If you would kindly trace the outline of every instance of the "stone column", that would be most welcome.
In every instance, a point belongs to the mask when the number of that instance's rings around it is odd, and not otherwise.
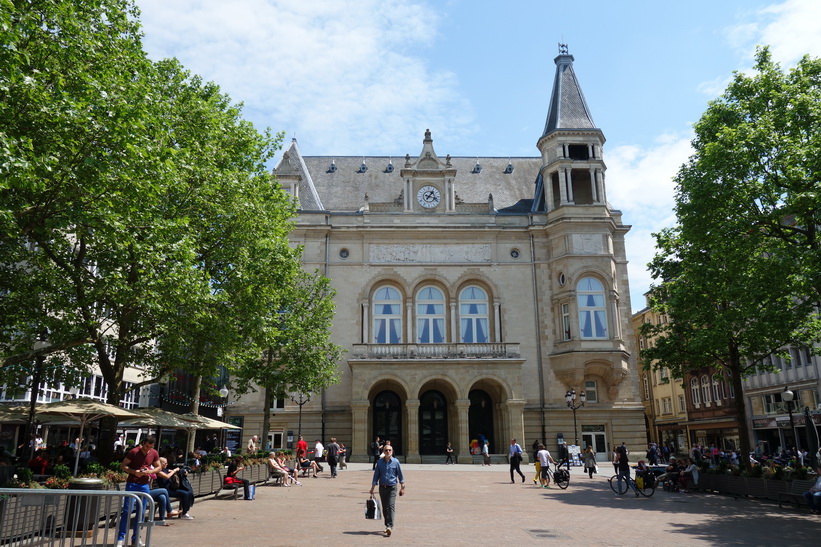
[[[451,330],[450,335],[447,341],[452,344],[457,344],[459,342],[458,320],[457,303],[452,301],[449,305],[450,309],[450,317],[451,321],[450,330]]]
[[[469,422],[469,415],[470,399],[459,399],[455,401],[457,413],[457,422],[455,442],[453,444],[456,463],[472,463],[472,457],[470,453]]]
[[[362,326],[363,337],[362,344],[370,344],[371,342],[369,335],[370,330],[369,317],[369,302],[367,299],[363,302],[362,315],[363,319]]]
[[[406,344],[412,344],[417,342],[413,337],[413,302],[406,302],[406,327],[405,331],[406,333],[405,340],[399,343],[403,342]]]
[[[566,169],[567,199],[568,203],[575,203],[575,198],[573,189],[572,176],[572,169]]]
[[[495,340],[492,341],[498,343],[502,342],[501,337],[501,329],[500,302],[494,298],[493,308],[494,306],[494,328]]]
[[[551,211],[553,207],[553,203],[554,199],[552,181],[552,173],[545,173],[543,177],[543,185],[545,201],[545,212]]]
[[[523,447],[523,462],[527,464],[528,460],[527,450],[525,446],[526,441],[524,437],[523,418],[524,400],[508,399],[506,402],[499,404],[506,418],[507,426],[507,434],[505,446],[509,446],[510,438],[515,438],[518,444]]]
[[[560,205],[565,205],[568,203],[567,186],[567,176],[566,169],[561,168],[558,173],[559,177]]]
[[[407,413],[407,420],[405,460],[408,463],[421,463],[421,457],[419,453],[418,411],[420,406],[420,401],[417,399],[408,399],[405,404],[405,408]]]
[[[351,442],[352,452],[352,458],[348,461],[359,462],[367,462],[370,440],[368,434],[368,410],[370,406],[370,402],[366,400],[351,401],[352,421],[352,438]]]
[[[600,202],[599,198],[597,181],[596,172],[596,168],[590,168],[589,172],[590,174],[591,189],[592,199],[592,203],[598,203]]]

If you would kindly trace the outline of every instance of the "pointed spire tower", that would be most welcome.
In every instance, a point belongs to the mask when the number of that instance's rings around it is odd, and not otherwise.
[[[533,212],[548,212],[567,205],[606,205],[604,181],[605,166],[602,157],[602,147],[605,141],[602,131],[596,127],[573,68],[574,57],[567,53],[567,44],[559,44],[560,53],[555,59],[556,69],[549,109],[544,131],[537,144],[542,156],[542,167],[536,186],[536,192],[533,207]]]

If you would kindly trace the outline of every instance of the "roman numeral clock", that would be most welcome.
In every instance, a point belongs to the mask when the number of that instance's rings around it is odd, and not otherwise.
[[[440,203],[441,199],[440,191],[436,187],[429,185],[425,185],[420,188],[417,193],[417,200],[420,205],[425,208],[434,208]]]

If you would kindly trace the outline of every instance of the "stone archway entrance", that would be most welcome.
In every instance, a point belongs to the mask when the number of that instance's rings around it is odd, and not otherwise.
[[[400,397],[394,392],[389,390],[385,390],[377,394],[374,399],[372,416],[373,420],[373,436],[378,436],[383,440],[390,440],[395,455],[404,455],[402,424],[402,405]]]
[[[489,440],[489,449],[490,453],[496,453],[497,448],[501,448],[496,438],[493,420],[493,402],[491,396],[483,390],[479,389],[470,390],[469,396],[470,404],[468,416],[469,422],[469,440],[477,439],[481,445],[483,438]]]
[[[448,423],[447,400],[443,394],[436,390],[429,390],[421,396],[419,410],[419,455],[429,455],[444,454],[446,445],[448,441]]]

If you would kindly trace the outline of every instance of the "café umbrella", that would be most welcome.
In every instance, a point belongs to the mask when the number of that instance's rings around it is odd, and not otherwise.
[[[54,415],[63,416],[75,422],[79,422],[79,437],[81,444],[85,425],[104,417],[113,416],[119,419],[127,419],[137,416],[134,412],[101,401],[80,398],[54,402],[39,406],[35,412],[39,415]],[[76,451],[74,470],[74,475],[78,474],[80,446],[77,446]]]
[[[241,427],[207,417],[188,412],[180,415],[180,418],[190,422],[191,426],[187,430],[189,439],[187,445],[190,444],[190,437],[193,430],[200,429],[242,429]]]

